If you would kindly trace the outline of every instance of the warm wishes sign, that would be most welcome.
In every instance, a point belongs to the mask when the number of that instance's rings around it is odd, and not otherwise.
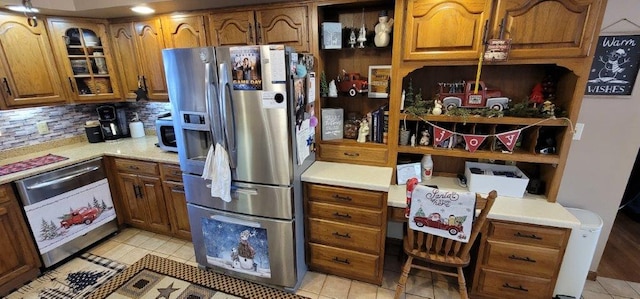
[[[411,229],[467,243],[470,237],[475,209],[475,203],[476,195],[472,192],[467,192],[461,193],[432,188],[420,185],[417,185],[413,191],[411,197],[411,205],[409,215],[409,225]]]
[[[618,35],[614,36],[600,36],[594,56],[585,92],[588,95],[610,95],[614,96],[625,95],[631,95],[638,71],[640,59],[640,35]]]

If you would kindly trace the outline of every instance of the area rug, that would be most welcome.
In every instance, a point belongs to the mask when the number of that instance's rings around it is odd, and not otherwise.
[[[103,283],[126,268],[126,265],[98,256],[89,253],[85,253],[79,257],[75,258],[59,267],[45,273],[37,279],[15,291],[6,297],[7,299],[30,298],[65,299],[84,298]]]
[[[197,299],[202,298],[246,298],[251,299],[266,298],[270,299],[274,298],[301,299],[305,297],[285,292],[281,290],[239,279],[199,268],[168,259],[149,254],[129,267],[124,271],[114,277],[90,294],[87,298],[91,299],[106,298],[179,298]]]

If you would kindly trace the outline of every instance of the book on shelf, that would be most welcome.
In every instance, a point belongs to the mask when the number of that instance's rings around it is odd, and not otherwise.
[[[379,143],[383,143],[385,128],[385,117],[386,119],[386,128],[388,128],[388,113],[388,105],[385,104],[368,113],[367,116],[372,118],[370,124],[371,128],[371,139],[370,137],[371,142]]]

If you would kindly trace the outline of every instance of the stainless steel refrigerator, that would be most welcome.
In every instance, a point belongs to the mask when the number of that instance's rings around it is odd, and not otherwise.
[[[171,106],[173,111],[180,166],[182,170],[193,242],[198,264],[219,272],[289,290],[297,289],[307,269],[305,264],[302,187],[299,175],[316,159],[311,148],[314,138],[310,120],[313,115],[313,103],[307,97],[306,71],[301,72],[302,60],[283,45],[176,49],[162,50]],[[208,150],[215,144],[221,144],[228,153],[231,172],[231,202],[211,196],[211,181],[201,179]]]

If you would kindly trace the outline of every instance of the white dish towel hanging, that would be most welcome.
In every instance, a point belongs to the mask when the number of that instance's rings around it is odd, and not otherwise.
[[[231,197],[230,193],[231,185],[231,173],[229,163],[228,154],[222,145],[216,143],[215,151],[213,145],[209,149],[205,163],[203,173],[201,177],[206,180],[207,179],[211,179],[211,196],[220,198],[226,202],[231,202]]]

